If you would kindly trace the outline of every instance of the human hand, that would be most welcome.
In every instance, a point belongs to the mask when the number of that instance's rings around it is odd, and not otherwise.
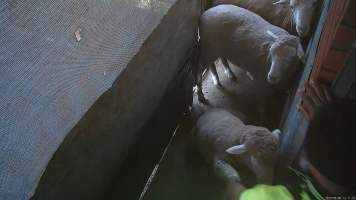
[[[333,101],[333,96],[328,87],[327,87],[323,84],[317,83],[313,81],[312,81],[304,83],[305,88],[303,91],[299,91],[297,94],[301,97],[301,101],[299,105],[298,104],[298,109],[302,112],[305,118],[310,121],[313,120],[316,114],[320,109]]]

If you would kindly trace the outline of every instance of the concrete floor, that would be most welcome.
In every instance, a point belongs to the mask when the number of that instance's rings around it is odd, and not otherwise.
[[[208,200],[219,200],[223,199],[223,186],[213,174],[209,167],[200,156],[194,147],[194,139],[190,132],[196,118],[205,110],[214,107],[224,108],[243,119],[246,123],[267,127],[271,129],[277,128],[279,123],[285,100],[286,94],[282,92],[278,92],[267,85],[253,81],[241,70],[236,67],[231,67],[237,77],[237,81],[229,80],[225,75],[219,61],[217,68],[223,88],[217,88],[213,83],[212,78],[209,71],[203,83],[203,90],[205,97],[209,100],[209,104],[205,105],[197,101],[197,97],[195,94],[192,108],[193,114],[183,121],[172,142],[167,148],[167,152],[159,166],[158,170],[143,199],[148,200],[191,200],[203,199]],[[254,184],[254,179],[250,172],[243,168],[239,170],[246,186]]]

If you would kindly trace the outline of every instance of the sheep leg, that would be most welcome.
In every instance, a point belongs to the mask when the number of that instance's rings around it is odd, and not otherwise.
[[[252,82],[254,79],[254,78],[250,72],[246,71],[246,75]]]
[[[223,87],[222,86],[220,82],[219,77],[217,72],[215,63],[211,63],[209,66],[210,71],[211,71],[214,84],[215,85],[219,87]]]
[[[226,188],[226,199],[229,200],[236,200],[240,199],[240,197],[244,190],[246,190],[246,189],[241,183],[237,182],[228,182]]]
[[[200,64],[196,69],[194,73],[196,82],[196,89],[198,97],[199,102],[206,103],[207,103],[207,100],[205,98],[202,90],[203,68]]]
[[[226,184],[226,195],[228,200],[238,199],[240,195],[245,189],[245,188],[240,182],[240,177],[237,171],[229,164],[224,161],[220,160],[218,160],[214,162],[214,168],[215,172],[221,180],[222,179]]]
[[[240,182],[240,177],[237,171],[229,164],[224,161],[220,160],[218,160],[214,162],[214,170],[220,179],[227,181]]]
[[[236,77],[232,71],[229,64],[227,59],[222,57],[221,59],[224,69],[224,71],[228,78],[232,80],[236,81]]]

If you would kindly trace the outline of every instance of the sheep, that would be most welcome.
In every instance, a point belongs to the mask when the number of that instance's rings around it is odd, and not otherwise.
[[[200,38],[199,42],[200,47],[199,64],[197,68],[196,76],[198,100],[202,102],[206,102],[202,89],[202,70],[206,67],[210,68],[213,76],[213,80],[215,85],[221,86],[214,62],[218,58],[220,57],[230,61],[235,65],[251,73],[254,78],[258,80],[264,80],[267,76],[267,82],[273,85],[282,85],[290,79],[298,69],[304,57],[304,52],[299,38],[276,26],[272,25],[256,14],[243,8],[232,5],[219,5],[204,12],[200,19]],[[228,65],[223,65],[226,73],[229,78],[234,77],[233,73]]]
[[[321,2],[321,0],[281,0],[277,1],[273,0],[213,0],[211,5],[215,6],[223,4],[232,4],[249,10],[254,12],[272,24],[280,27],[286,30],[293,35],[297,35],[302,38],[306,38],[309,34],[311,29],[313,16],[318,6]],[[221,57],[221,61],[225,68],[229,68],[229,64],[227,60]],[[237,79],[232,73],[231,79]],[[306,39],[302,42],[307,42],[308,39]],[[248,72],[249,77],[252,77]]]
[[[213,6],[224,4],[232,4],[249,10],[256,13],[269,22],[274,25],[281,27],[291,33],[297,33],[301,37],[306,37],[309,33],[311,29],[313,16],[319,3],[322,1],[318,0],[280,0],[276,2],[276,0],[213,0],[212,2]],[[278,6],[281,4],[288,4],[288,6]]]
[[[309,35],[312,23],[313,16],[319,3],[322,1],[318,0],[280,0],[276,2],[273,0],[213,0],[212,2],[213,6],[224,4],[232,4],[240,7],[245,8],[256,13],[266,20],[272,24],[280,27],[295,35],[304,38]],[[222,64],[229,66],[229,64],[227,60],[221,57]],[[231,78],[236,79],[233,75]],[[284,6],[276,6],[281,4]],[[286,3],[289,6],[285,6]]]
[[[244,165],[253,171],[257,178],[258,182],[263,183],[271,183],[274,178],[274,169],[279,147],[278,147],[280,131],[277,129],[272,132],[265,128],[251,125],[246,125],[238,118],[224,109],[215,108],[207,111],[199,117],[193,130],[196,137],[196,141],[198,149],[202,156],[213,169],[215,173],[227,186],[227,190],[228,196],[234,196],[236,198],[240,192],[244,190],[239,174],[235,167],[240,165]]]

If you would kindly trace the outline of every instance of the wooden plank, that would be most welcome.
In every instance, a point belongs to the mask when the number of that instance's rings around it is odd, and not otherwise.
[[[331,83],[337,76],[337,72],[332,69],[326,68],[327,67],[322,67],[322,68],[319,74],[319,80],[325,82]]]
[[[348,52],[337,51],[333,50],[329,50],[328,56],[325,58],[324,63],[320,68],[320,72],[324,70],[322,69],[325,68],[331,69],[337,72],[341,69],[345,62],[348,55]]]
[[[311,79],[315,80],[319,80],[319,75],[321,71],[321,68],[324,63],[324,62],[328,55],[330,49],[334,41],[335,36],[338,30],[338,28],[343,19],[343,17],[346,12],[347,11],[350,0],[346,0],[342,1],[331,1],[330,3],[328,15],[327,17],[325,26],[323,32],[321,36],[320,42],[317,54],[316,53],[315,63],[311,77]]]

